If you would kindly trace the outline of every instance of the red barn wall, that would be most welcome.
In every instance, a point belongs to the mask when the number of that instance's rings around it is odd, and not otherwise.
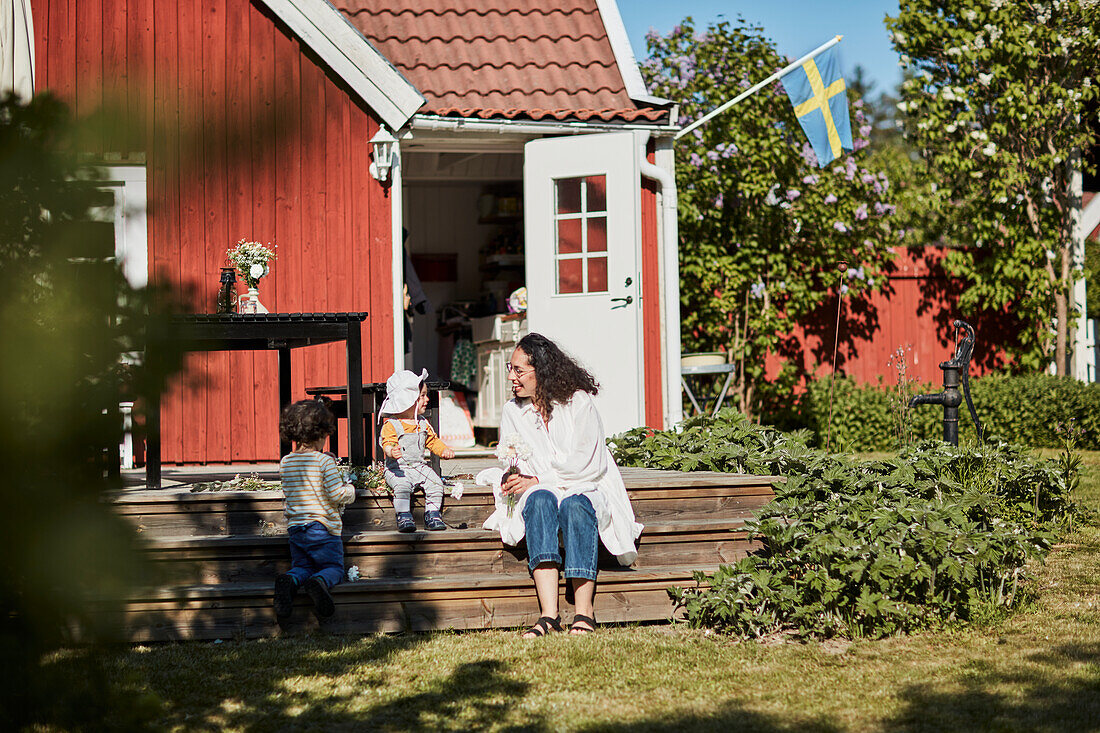
[[[957,317],[968,322],[976,329],[976,341],[970,373],[974,377],[1005,366],[1004,344],[1012,342],[1017,325],[1007,313],[984,313],[975,318],[961,317],[956,305],[961,289],[960,284],[946,274],[938,264],[945,254],[943,248],[929,247],[919,251],[896,248],[896,259],[885,289],[864,298],[844,297],[837,338],[837,301],[833,300],[795,329],[780,355],[771,354],[768,360],[768,374],[776,375],[785,359],[793,359],[809,377],[826,376],[832,371],[833,343],[837,343],[836,372],[851,377],[860,383],[875,383],[881,377],[886,384],[893,384],[897,375],[890,363],[891,356],[899,349],[904,349],[908,378],[935,384],[942,384],[941,362],[952,358],[956,347],[956,333],[952,323]]]
[[[211,312],[226,249],[241,238],[277,243],[278,258],[260,285],[261,301],[273,312],[369,311],[364,326],[364,379],[383,381],[393,368],[389,193],[369,175],[369,141],[379,125],[365,105],[268,11],[247,0],[79,0],[38,0],[33,5],[36,40],[36,89],[53,92],[82,116],[99,115],[103,133],[88,146],[107,161],[146,159],[149,208],[149,260],[152,279],[186,293],[193,312]],[[217,462],[277,459],[277,358],[274,352],[192,354],[162,404],[162,449],[165,462]],[[344,384],[346,363],[342,344],[293,350],[293,397],[303,399],[305,385]]]

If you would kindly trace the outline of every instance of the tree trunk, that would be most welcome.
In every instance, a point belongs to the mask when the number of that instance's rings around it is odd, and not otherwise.
[[[1069,317],[1068,299],[1063,288],[1059,287],[1055,294],[1055,312],[1057,323],[1057,328],[1054,359],[1058,376],[1066,376],[1070,374],[1067,349],[1069,325],[1068,321]]]

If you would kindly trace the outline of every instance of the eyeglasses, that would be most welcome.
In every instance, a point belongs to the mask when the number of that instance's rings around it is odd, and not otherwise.
[[[533,367],[523,368],[516,368],[510,363],[506,363],[506,371],[510,374],[514,374],[515,377],[520,378],[533,371]]]

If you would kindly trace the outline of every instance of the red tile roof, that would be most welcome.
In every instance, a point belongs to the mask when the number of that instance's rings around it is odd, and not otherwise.
[[[669,109],[638,103],[629,98],[595,0],[557,0],[552,4],[512,0],[330,0],[428,100],[418,112],[444,116],[491,119],[573,120],[667,122]]]

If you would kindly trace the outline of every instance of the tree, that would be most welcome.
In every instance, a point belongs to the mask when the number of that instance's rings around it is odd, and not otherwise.
[[[12,97],[0,98],[0,416],[0,506],[0,663],[7,677],[0,694],[0,729],[17,730],[32,724],[44,725],[43,710],[65,707],[72,719],[51,722],[61,729],[99,720],[103,709],[113,703],[102,685],[95,691],[95,664],[87,669],[90,690],[55,689],[43,680],[42,654],[73,640],[67,631],[77,627],[83,642],[97,639],[97,621],[118,604],[138,574],[134,530],[112,512],[102,493],[119,485],[104,474],[111,444],[117,445],[122,427],[117,417],[121,354],[139,349],[149,295],[129,288],[113,258],[114,246],[90,220],[89,209],[102,204],[95,187],[95,175],[75,154],[77,130],[64,106],[46,94],[24,105]],[[165,378],[137,368],[133,375],[137,396],[147,395]]]
[[[1088,103],[1097,98],[1095,74],[1100,25],[1100,4],[1087,0],[1008,2],[1004,0],[903,0],[897,18],[887,18],[894,45],[913,74],[903,83],[901,108],[906,114],[906,134],[935,174],[937,185],[928,191],[928,208],[942,212],[949,237],[964,245],[949,252],[944,267],[967,283],[958,303],[964,312],[980,308],[1008,310],[1027,325],[1020,337],[1019,364],[1034,369],[1044,368],[1053,354],[1060,375],[1069,372],[1069,344],[1074,317],[1071,294],[1075,273],[1073,216],[1079,202],[1070,179],[1082,165],[1080,154],[1095,142],[1095,135],[1082,121]]]
[[[683,347],[687,350],[731,350],[739,368],[734,388],[743,413],[753,415],[767,355],[791,351],[793,325],[837,297],[838,278],[844,293],[860,294],[881,286],[883,266],[891,256],[893,206],[887,178],[860,165],[871,129],[859,99],[853,100],[856,153],[843,156],[822,170],[806,139],[780,83],[772,84],[677,142]],[[722,21],[697,34],[689,17],[666,37],[651,33],[647,38],[650,57],[640,66],[651,92],[678,102],[683,126],[787,64],[757,26]],[[789,359],[778,383],[790,385],[801,367]],[[837,270],[841,262],[848,263],[838,277]]]

